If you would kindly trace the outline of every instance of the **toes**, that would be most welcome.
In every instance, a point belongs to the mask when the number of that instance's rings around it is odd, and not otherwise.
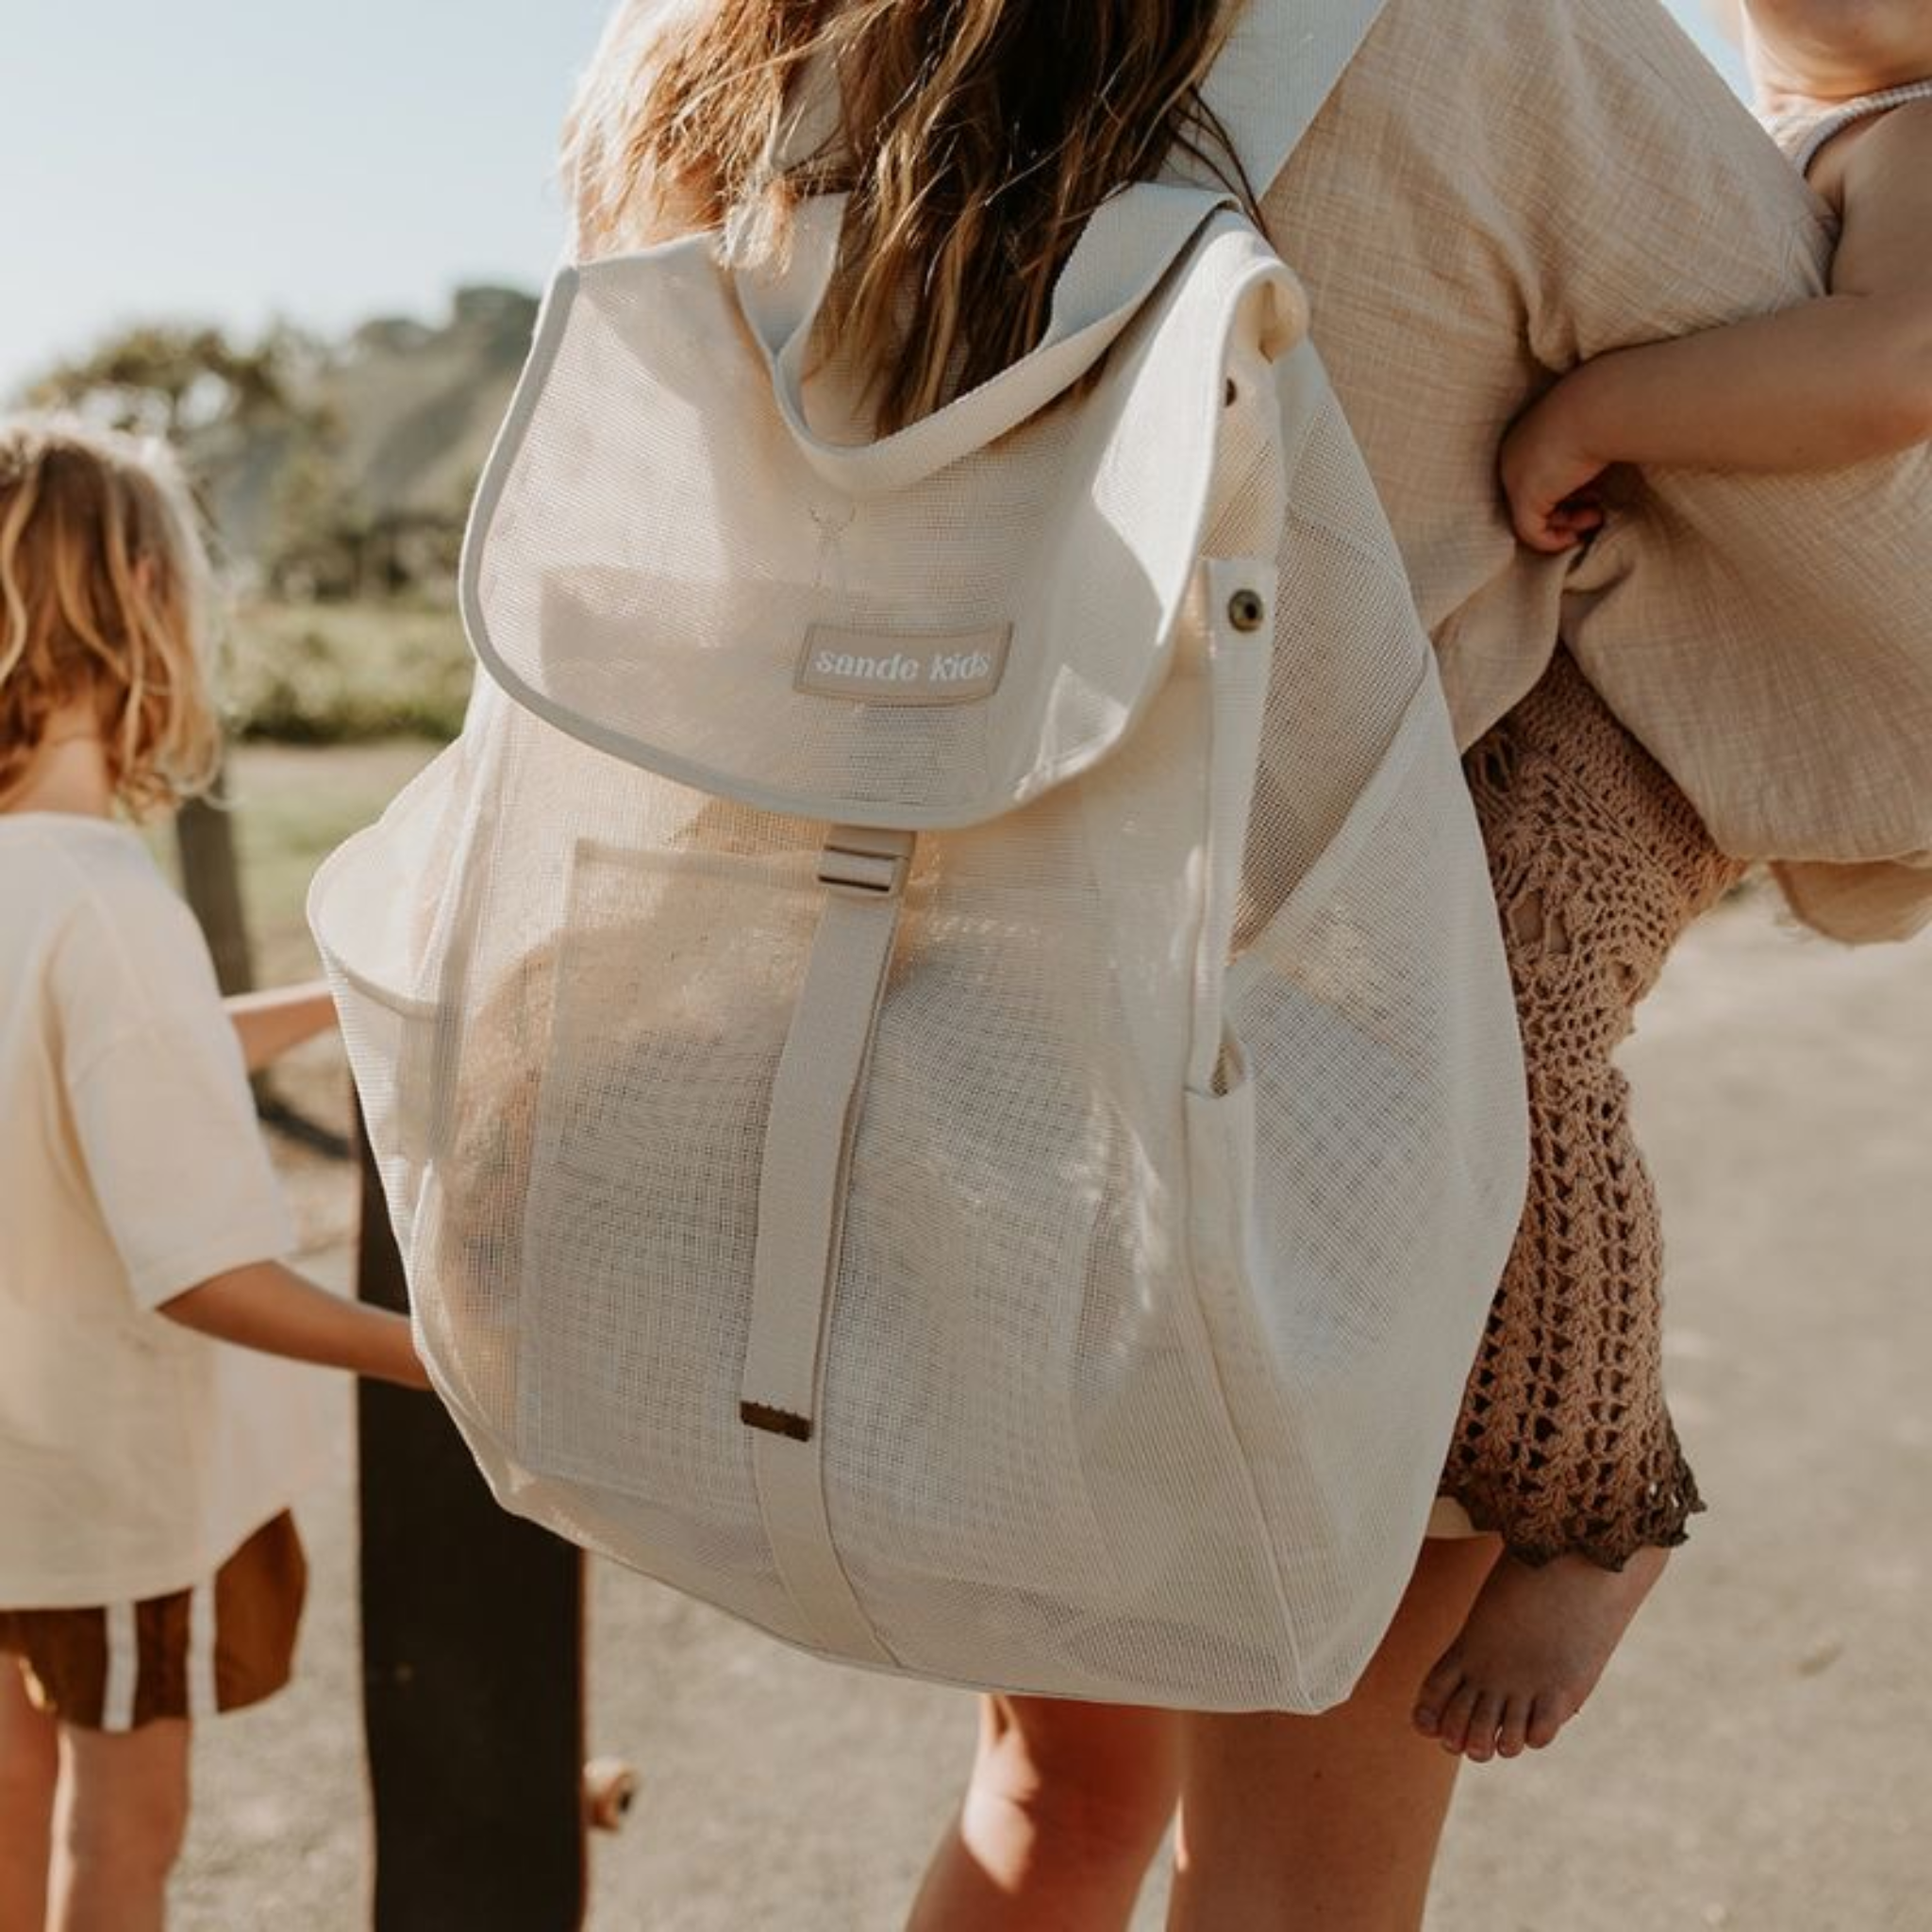
[[[1457,1754],[1464,1749],[1469,1731],[1470,1722],[1481,1693],[1477,1685],[1465,1681],[1450,1699],[1444,1710],[1437,1733],[1438,1740],[1445,1750]]]
[[[1424,1682],[1412,1716],[1415,1728],[1425,1737],[1439,1737],[1442,1716],[1463,1681],[1462,1666],[1457,1653],[1452,1650],[1440,1660]]]
[[[1493,1691],[1484,1690],[1477,1697],[1468,1722],[1464,1746],[1465,1755],[1474,1762],[1487,1763],[1494,1755],[1504,1699]]]
[[[1526,1745],[1526,1734],[1532,1700],[1521,1694],[1512,1694],[1506,1700],[1498,1726],[1497,1753],[1502,1758],[1512,1759],[1522,1755]]]
[[[1542,1750],[1553,1742],[1574,1711],[1567,1696],[1559,1692],[1544,1692],[1536,1697],[1529,1714],[1525,1733],[1526,1741],[1531,1749]]]

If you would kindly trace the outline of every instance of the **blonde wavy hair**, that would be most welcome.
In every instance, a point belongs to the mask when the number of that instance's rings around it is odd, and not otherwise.
[[[1238,0],[623,0],[584,82],[565,132],[564,161],[583,256],[609,252],[676,228],[720,228],[726,258],[745,264],[783,255],[792,212],[805,194],[841,191],[852,197],[821,334],[872,375],[871,401],[882,432],[900,427],[1008,366],[1043,335],[1054,283],[1086,220],[1111,192],[1154,174],[1175,145],[1200,158],[1254,208],[1255,195],[1199,88],[1238,11]],[[789,153],[816,106],[808,92],[829,80],[836,125],[796,157]]]
[[[138,818],[171,808],[208,789],[217,770],[221,733],[209,680],[210,574],[192,501],[178,466],[163,445],[93,428],[70,416],[31,415],[0,419],[0,806],[18,788],[57,714],[84,704],[93,714],[117,797]]]

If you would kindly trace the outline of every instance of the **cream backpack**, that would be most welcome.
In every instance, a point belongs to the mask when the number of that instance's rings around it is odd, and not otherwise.
[[[733,276],[703,236],[561,272],[473,514],[462,591],[483,678],[463,737],[323,870],[311,901],[436,1383],[504,1505],[823,1656],[966,1685],[1189,1707],[1318,1709],[1345,1696],[1384,1630],[1418,1551],[1464,1383],[1520,1208],[1526,1129],[1513,1012],[1483,857],[1436,676],[1391,536],[1311,345],[1298,286],[1226,193],[1178,175],[1109,199],[1068,263],[1039,350],[924,421],[874,443],[855,432],[839,370],[801,379],[841,208],[810,204],[783,277]],[[1254,180],[1273,177],[1379,9],[1257,0],[1208,91]]]

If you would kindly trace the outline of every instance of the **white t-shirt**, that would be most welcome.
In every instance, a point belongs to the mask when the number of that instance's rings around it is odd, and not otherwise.
[[[287,1507],[318,1456],[329,1377],[196,1335],[155,1311],[167,1300],[232,1267],[285,1256],[295,1233],[258,1132],[239,1043],[224,1010],[202,935],[132,832],[110,822],[60,814],[0,814],[0,1607],[16,1610],[131,1602],[190,1587],[211,1574],[253,1531]]]

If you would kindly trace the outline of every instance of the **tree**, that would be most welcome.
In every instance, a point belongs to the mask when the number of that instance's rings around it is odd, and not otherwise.
[[[363,595],[367,572],[366,555],[375,520],[330,443],[320,437],[299,442],[281,461],[275,475],[261,561],[267,586],[275,596],[298,602],[336,601]]]
[[[39,408],[69,408],[115,427],[163,437],[185,452],[194,438],[215,427],[283,425],[305,418],[291,381],[307,346],[294,331],[277,325],[253,347],[242,347],[212,326],[139,325],[108,340],[82,358],[57,365],[28,388],[28,400]]]

